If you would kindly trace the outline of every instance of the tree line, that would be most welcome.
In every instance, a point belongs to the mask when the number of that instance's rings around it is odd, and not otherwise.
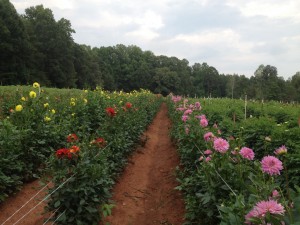
[[[28,84],[37,81],[44,86],[62,88],[94,88],[98,85],[106,90],[120,90],[127,91],[136,90],[141,88],[165,95],[172,93],[176,94],[203,97],[224,97],[239,98],[247,94],[248,98],[288,101],[300,101],[300,71],[287,80],[282,77],[278,76],[277,68],[271,65],[260,65],[252,77],[248,78],[244,75],[232,74],[220,74],[216,68],[205,63],[196,63],[190,67],[187,60],[161,55],[157,56],[150,51],[144,51],[139,47],[134,45],[126,46],[122,44],[106,47],[92,47],[75,43],[72,36],[75,32],[72,28],[69,20],[62,18],[56,21],[51,10],[40,5],[27,8],[23,15],[19,15],[10,0],[0,0],[0,80],[2,85]]]

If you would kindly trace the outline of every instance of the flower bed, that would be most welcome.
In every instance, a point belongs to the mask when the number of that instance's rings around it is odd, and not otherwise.
[[[52,179],[53,187],[49,191],[51,195],[48,200],[48,210],[55,212],[52,219],[61,224],[96,224],[101,218],[100,210],[105,214],[109,213],[111,205],[107,201],[110,189],[114,183],[114,180],[123,168],[134,147],[138,142],[140,136],[155,115],[161,102],[160,98],[146,91],[127,93],[119,92],[109,93],[100,89],[93,91],[47,89],[43,90],[36,82],[32,88],[17,92],[8,98],[8,103],[2,104],[2,119],[0,123],[0,152],[1,156],[0,171],[0,201],[4,200],[8,195],[20,188],[23,182],[45,174]]]
[[[238,121],[234,115],[243,114],[233,106],[235,102],[231,102],[231,106],[217,99],[219,104],[212,105],[213,99],[204,101],[184,99],[174,95],[168,104],[170,116],[173,122],[172,137],[176,141],[181,158],[182,169],[179,173],[180,186],[177,187],[185,193],[187,224],[285,224],[298,224],[300,220],[299,216],[300,204],[300,190],[298,186],[299,164],[290,171],[287,160],[293,158],[298,164],[300,160],[296,156],[300,151],[299,147],[293,148],[294,144],[288,141],[291,137],[284,139],[276,140],[281,134],[280,126],[275,125],[274,119],[271,115],[254,118],[249,117],[245,120],[241,118]],[[257,124],[264,123],[264,118],[268,118],[268,124],[271,128],[270,132],[258,138],[251,138],[251,143],[249,137],[256,135],[255,128],[246,130],[253,123],[252,118],[260,122],[256,122],[256,129],[260,128]],[[265,148],[263,152],[259,147],[262,137]],[[266,128],[257,132],[266,132],[267,126]],[[293,141],[297,143],[298,139],[296,137]],[[291,129],[300,129],[291,126]],[[231,114],[233,108],[235,113]],[[205,110],[206,106],[210,109]]]

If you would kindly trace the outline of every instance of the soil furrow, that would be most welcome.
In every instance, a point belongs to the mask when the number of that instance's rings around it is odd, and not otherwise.
[[[169,135],[170,121],[167,115],[167,108],[165,104],[162,104],[161,108],[154,120],[145,133],[147,140],[145,146],[133,155],[131,160],[134,164],[129,164],[120,178],[113,191],[114,195],[113,200],[116,204],[111,216],[105,220],[112,225],[150,225],[161,224],[178,225],[183,224],[184,210],[184,205],[182,197],[179,191],[173,190],[178,184],[175,177],[175,171],[176,167],[179,163],[179,159],[176,150],[171,141]],[[137,153],[142,152],[142,154]]]

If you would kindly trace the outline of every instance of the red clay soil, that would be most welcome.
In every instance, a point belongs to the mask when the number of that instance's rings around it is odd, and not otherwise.
[[[9,198],[3,203],[0,206],[0,225],[10,225],[14,224],[23,225],[42,225],[44,220],[42,214],[46,205],[43,201],[40,205],[39,202],[46,196],[47,188],[43,190],[37,195],[36,195],[39,191],[41,186],[38,180],[29,183],[24,185],[21,191],[15,195]],[[27,201],[29,203],[22,207]],[[25,214],[28,214],[22,219],[21,219]],[[31,201],[30,199],[34,196],[35,196]],[[31,209],[34,209],[29,213],[28,213]],[[14,216],[13,214],[17,211],[18,211]]]
[[[175,179],[175,168],[179,163],[179,159],[176,151],[168,135],[170,126],[170,121],[167,116],[167,108],[165,104],[162,104],[161,108],[153,122],[144,134],[146,141],[144,146],[138,148],[129,161],[130,162],[124,171],[118,182],[113,190],[114,196],[112,200],[115,202],[115,206],[110,217],[106,218],[106,221],[113,225],[179,225],[183,224],[184,210],[184,203],[180,192],[173,189],[178,185]],[[31,201],[10,219],[5,221],[32,197],[37,193],[40,186],[37,180],[26,185],[14,196],[7,199],[4,203],[0,204],[0,225],[11,225],[16,223],[24,214],[37,205],[42,198],[46,195],[46,191],[43,191]],[[42,203],[16,224],[23,225],[42,225],[44,220],[42,214],[45,203]]]
[[[183,224],[184,210],[184,206],[183,199],[180,192],[174,189],[178,184],[175,177],[175,168],[179,163],[179,159],[176,150],[171,141],[169,135],[170,121],[167,115],[167,108],[165,104],[162,104],[161,108],[154,120],[145,133],[147,141],[144,147],[137,150],[130,160],[131,163],[127,166],[123,174],[120,178],[113,191],[114,196],[113,200],[116,204],[112,212],[112,216],[105,220],[112,225],[179,225]]]

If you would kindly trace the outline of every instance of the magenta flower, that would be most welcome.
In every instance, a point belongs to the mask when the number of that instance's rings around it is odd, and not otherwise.
[[[203,127],[203,128],[207,126],[208,124],[208,123],[207,119],[201,119],[200,122],[201,127]]]
[[[181,101],[181,96],[172,96],[172,101],[175,103]]]
[[[201,110],[201,106],[200,102],[196,102],[195,104],[195,108],[199,110]]]
[[[242,157],[249,160],[253,160],[254,158],[254,153],[252,149],[245,147],[244,147],[239,151],[241,152],[239,152]]]
[[[176,108],[176,111],[184,111],[186,109],[182,107],[178,107],[180,108]]]
[[[266,201],[261,201],[257,203],[254,207],[245,217],[246,220],[246,224],[251,224],[250,219],[253,218],[258,218],[263,219],[267,213],[269,213],[275,215],[283,215],[285,211],[283,206],[281,204],[274,200],[270,200]]]
[[[272,191],[272,197],[275,198],[279,197],[280,196],[278,191],[275,189]]]
[[[208,157],[204,160],[207,162],[211,161],[211,157]]]
[[[205,156],[206,155],[209,155],[213,153],[212,151],[208,149],[209,150],[204,151]]]
[[[200,115],[199,118],[202,119],[206,119],[206,117],[203,113],[203,115]]]
[[[245,214],[245,224],[251,225],[254,224],[249,221],[253,218],[257,218],[259,217],[259,213],[256,209],[252,209],[246,216]]]
[[[261,164],[263,172],[268,174],[271,175],[280,175],[280,171],[283,169],[282,162],[280,160],[273,156],[266,156],[262,159]]]
[[[204,115],[197,115],[194,117],[200,120],[202,119],[206,119],[206,116]]]
[[[207,132],[209,133],[205,133],[204,136],[203,135],[205,141],[209,141],[213,139],[214,136],[212,132]]]
[[[261,201],[256,204],[256,208],[257,208],[259,212],[263,213],[265,215],[268,211],[271,214],[279,215],[283,215],[285,210],[281,204],[274,200],[269,200],[267,201]]]
[[[192,104],[190,104],[189,107],[189,109],[193,110],[194,109],[194,105]]]
[[[185,122],[187,121],[189,117],[187,115],[183,115],[182,117],[182,121]]]
[[[227,152],[227,151],[229,148],[229,143],[224,139],[220,138],[216,138],[214,141],[214,146],[213,146],[215,150],[221,153],[223,153]]]
[[[184,115],[187,115],[192,114],[193,110],[189,109],[187,109],[184,113]]]
[[[274,151],[275,155],[282,155],[287,153],[287,149],[285,145],[283,145]]]

